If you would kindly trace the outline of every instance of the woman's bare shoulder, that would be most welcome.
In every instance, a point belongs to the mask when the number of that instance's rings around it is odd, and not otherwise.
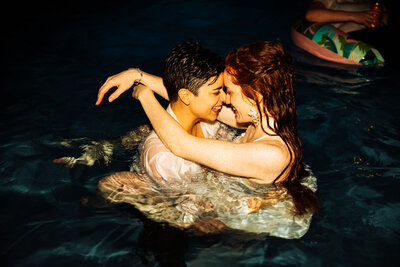
[[[271,182],[290,164],[291,158],[290,152],[288,148],[285,143],[279,141],[269,140],[262,141],[258,142],[257,141],[260,151],[259,150],[260,155],[259,159],[260,168],[262,168],[266,174],[265,179],[269,181],[263,181],[266,182]]]

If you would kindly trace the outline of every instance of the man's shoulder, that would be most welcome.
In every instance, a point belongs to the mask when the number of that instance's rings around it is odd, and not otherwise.
[[[151,149],[151,151],[170,152],[158,136],[153,130],[149,135],[144,142],[142,152],[144,153],[148,153]]]

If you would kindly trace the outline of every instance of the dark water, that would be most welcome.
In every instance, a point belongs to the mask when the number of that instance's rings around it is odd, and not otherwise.
[[[399,69],[341,66],[319,60],[292,46],[289,36],[290,23],[305,9],[304,3],[297,1],[267,1],[253,2],[231,1],[145,1],[84,2],[72,1],[63,5],[30,3],[21,10],[17,2],[9,11],[16,15],[3,23],[6,40],[2,45],[2,69],[0,133],[0,221],[1,266],[150,266],[309,266],[398,266],[400,262],[400,205],[399,188],[400,170]],[[278,40],[285,44],[294,57],[297,79],[299,129],[303,143],[305,162],[310,165],[318,179],[321,210],[314,218],[308,233],[300,240],[288,240],[262,235],[235,233],[209,237],[195,237],[147,220],[138,212],[127,206],[106,206],[96,199],[96,183],[107,174],[130,168],[127,161],[114,161],[108,167],[101,163],[90,168],[81,166],[69,170],[51,162],[55,158],[68,155],[79,155],[80,151],[60,147],[56,142],[66,138],[86,137],[93,139],[117,137],[147,121],[139,105],[127,94],[112,104],[105,103],[98,107],[94,105],[98,89],[108,76],[137,65],[150,73],[160,74],[163,59],[169,48],[189,38],[195,38],[223,56],[240,45],[258,40]]]

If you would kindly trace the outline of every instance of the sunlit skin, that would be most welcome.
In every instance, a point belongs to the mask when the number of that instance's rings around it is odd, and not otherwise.
[[[323,3],[317,1],[311,3],[304,17],[309,21],[316,23],[337,22],[353,22],[364,25],[365,27],[370,28],[380,24],[380,11],[369,10],[365,11],[353,12],[348,11],[336,10],[327,9]],[[361,9],[366,8],[362,6],[369,3],[361,3]]]
[[[252,120],[248,113],[252,106],[251,100],[244,96],[241,91],[242,90],[240,86],[233,83],[232,77],[229,73],[225,71],[224,74],[224,83],[226,90],[226,96],[225,103],[231,107],[235,115],[236,121],[239,123],[251,123]]]
[[[99,91],[96,104],[99,105],[107,92],[114,87],[118,88],[108,97],[111,102],[132,86],[134,81],[140,80],[145,86],[136,86],[133,93],[134,98],[139,99],[157,134],[166,146],[176,155],[212,168],[219,171],[245,177],[260,183],[271,183],[287,164],[289,159],[288,150],[281,138],[277,136],[265,125],[267,116],[270,121],[270,125],[274,125],[273,118],[266,114],[262,114],[262,120],[264,124],[254,125],[248,113],[253,104],[251,100],[244,96],[240,86],[234,84],[231,77],[227,72],[223,73],[226,88],[229,93],[224,101],[234,109],[228,108],[222,104],[225,96],[221,89],[223,80],[220,76],[214,84],[206,83],[197,96],[195,96],[187,90],[179,90],[178,104],[174,104],[173,110],[182,124],[174,126],[176,123],[154,97],[150,89],[165,97],[165,88],[162,83],[162,79],[144,72],[142,78],[137,70],[132,69],[109,78]],[[191,138],[203,137],[200,129],[195,125],[200,119],[215,120],[217,111],[221,105],[222,108],[218,115],[218,120],[233,126],[240,122],[248,125],[247,131],[242,140],[242,144],[227,143],[209,139],[205,140]],[[271,135],[255,143],[258,138],[265,136],[266,132]],[[258,101],[262,109],[262,96]],[[189,134],[189,136],[184,135],[181,130]],[[231,110],[236,110],[236,116]]]
[[[248,115],[249,111],[255,104],[253,100],[246,97],[242,92],[242,88],[238,85],[234,84],[232,80],[234,78],[226,70],[224,73],[224,84],[227,92],[226,94],[225,103],[230,106],[233,111],[235,115],[236,123],[241,124],[252,123],[252,118]],[[275,133],[267,127],[265,123],[266,121],[266,117],[264,117],[264,128],[260,127],[256,127],[250,124],[246,134],[243,141],[245,142],[249,142],[263,136],[267,133],[273,135]],[[273,118],[269,116],[270,125],[273,125]],[[263,100],[260,96],[259,101]]]
[[[242,141],[247,144],[241,149],[235,145],[217,143],[222,148],[218,148],[212,143],[204,147],[200,146],[197,153],[189,153],[193,155],[201,156],[189,159],[221,171],[243,176],[251,175],[250,180],[262,183],[271,181],[281,170],[278,166],[285,166],[288,160],[287,149],[279,138],[272,136],[256,144],[251,141],[265,135],[265,130],[252,124],[252,119],[248,114],[249,110],[255,103],[243,95],[241,87],[232,82],[232,76],[225,71],[214,83],[210,84],[216,77],[212,78],[200,88],[197,96],[185,89],[180,89],[178,100],[169,104],[186,132],[198,137],[203,137],[197,123],[202,119],[212,121],[217,119],[235,127],[249,126]],[[129,70],[109,78],[99,91],[96,106],[101,103],[104,96],[111,88],[117,87],[116,91],[110,95],[109,101],[112,101],[131,87],[134,81],[140,79],[136,70]],[[160,77],[144,73],[142,82],[166,99],[167,94]],[[259,200],[253,199],[247,203],[252,212],[259,210]],[[140,90],[134,90],[133,96],[137,98]],[[227,96],[222,89],[222,85],[227,90]],[[160,121],[167,121],[167,117],[163,120],[160,116]],[[165,132],[177,132],[172,129]],[[223,157],[224,152],[231,151]],[[195,143],[188,142],[191,147]],[[222,155],[214,158],[209,156]],[[264,152],[263,145],[267,145]],[[261,166],[257,163],[261,159]],[[161,114],[157,112],[156,118]],[[222,105],[223,100],[227,105]],[[217,150],[212,153],[213,148]]]
[[[225,97],[223,90],[223,73],[218,78],[212,77],[202,86],[198,90],[198,95],[196,96],[187,89],[183,88],[178,91],[178,100],[170,104],[182,127],[188,132],[197,136],[202,137],[202,132],[198,122],[201,120],[210,121],[214,121],[221,118],[223,122],[229,125],[236,126],[235,120],[231,110],[222,105]],[[123,93],[131,88],[134,82],[140,82],[145,85],[164,98],[168,100],[168,95],[166,89],[163,84],[162,78],[142,71],[143,76],[135,69],[130,69],[116,75],[109,77],[99,90],[97,98],[96,105],[100,105],[104,97],[111,89],[116,88],[108,98],[108,102],[112,102],[116,99]]]
[[[266,135],[260,124],[256,125],[250,125],[240,143],[234,143],[209,139],[199,138],[189,134],[176,123],[159,103],[150,89],[145,86],[136,86],[133,95],[139,100],[155,131],[161,140],[171,152],[177,156],[209,167],[218,171],[244,177],[259,183],[272,183],[275,179],[289,163],[290,158],[288,148],[280,137],[276,135]],[[237,98],[238,102],[234,100],[235,90],[230,90],[230,99],[227,101],[234,105],[239,106],[240,98]],[[285,179],[285,174],[280,177]],[[259,138],[263,138],[258,141],[255,141]]]
[[[224,95],[222,90],[223,86],[223,75],[221,74],[218,78],[214,77],[210,78],[204,85],[199,88],[197,96],[185,88],[178,91],[178,100],[170,104],[173,111],[182,126],[187,132],[192,133],[196,132],[201,134],[201,131],[192,128],[197,127],[200,120],[210,121],[214,121],[217,119],[218,115],[222,108],[222,104],[224,99]]]

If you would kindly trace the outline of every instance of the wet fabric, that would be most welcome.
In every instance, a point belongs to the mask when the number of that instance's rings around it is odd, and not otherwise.
[[[233,176],[215,171],[175,156],[167,149],[153,132],[148,137],[141,148],[139,154],[134,157],[130,172],[117,173],[101,181],[99,186],[104,197],[113,202],[122,203],[128,203],[135,206],[149,218],[159,222],[165,222],[182,227],[188,227],[194,223],[212,218],[222,222],[226,227],[234,229],[257,233],[265,233],[284,238],[299,238],[307,232],[311,221],[312,214],[299,217],[293,215],[294,206],[291,198],[284,187],[280,185],[263,185],[252,182],[245,178]],[[202,128],[205,136],[239,143],[242,136],[233,129],[221,123],[217,122]],[[303,180],[303,184],[314,191],[317,189],[315,177],[311,174]],[[250,204],[254,199],[266,203],[263,208],[255,213],[250,208]],[[158,154],[151,151],[153,149],[157,150]],[[168,112],[173,116],[170,108]]]
[[[202,170],[201,166],[197,163],[186,160],[173,154],[162,142],[154,131],[152,131],[145,141],[142,149],[141,150],[141,161],[147,175],[157,184],[164,186],[174,183],[179,183],[184,181],[189,182],[191,181],[191,176],[201,172]],[[201,129],[205,138],[213,138],[219,127],[219,122],[200,122]],[[168,106],[167,111],[179,124],[179,121],[173,112],[170,105]]]

